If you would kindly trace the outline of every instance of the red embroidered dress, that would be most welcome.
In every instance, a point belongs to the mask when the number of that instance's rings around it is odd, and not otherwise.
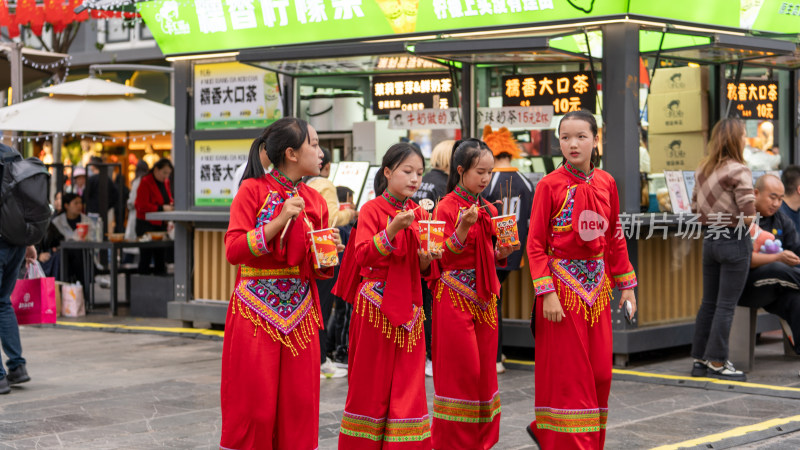
[[[236,281],[228,309],[223,350],[221,382],[222,430],[221,448],[284,448],[313,449],[317,447],[319,399],[319,344],[317,331],[320,326],[318,296],[313,278],[331,277],[333,270],[319,271],[314,269],[308,231],[327,227],[328,213],[325,201],[317,192],[303,184],[295,185],[278,171],[274,170],[262,178],[244,180],[232,204],[229,227],[225,237],[226,255],[229,262],[238,266]],[[279,234],[268,242],[264,239],[264,226],[279,215],[285,201],[297,194],[304,199],[305,209],[290,225],[282,243]]]
[[[499,439],[500,402],[496,371],[497,333],[496,301],[501,287],[495,271],[496,261],[493,244],[491,217],[498,214],[494,206],[458,186],[441,200],[436,209],[437,219],[445,222],[445,249],[440,263],[441,277],[434,287],[432,343],[435,394],[434,399],[433,446],[437,449],[487,449],[492,447]],[[464,242],[459,241],[456,232],[462,213],[473,205],[480,205],[478,220],[470,229]]]
[[[355,237],[351,237],[334,293],[354,304],[350,330],[348,393],[340,430],[339,449],[431,449],[430,428],[425,389],[425,350],[423,329],[424,313],[422,308],[421,277],[417,252],[420,247],[418,220],[422,218],[421,210],[417,209],[416,218],[408,228],[399,232],[390,242],[385,229],[399,211],[417,208],[412,200],[401,201],[385,192],[380,196],[366,203],[360,210]]]
[[[626,241],[617,231],[619,207],[618,193],[614,179],[606,172],[593,168],[587,176],[566,162],[564,165],[542,179],[536,187],[527,246],[530,268],[537,299],[535,304],[536,374],[536,419],[531,425],[543,448],[603,448],[611,377],[612,342],[610,310],[611,288],[632,289],[638,284],[628,256]],[[560,322],[550,322],[542,316],[542,295],[556,291],[566,317]]]

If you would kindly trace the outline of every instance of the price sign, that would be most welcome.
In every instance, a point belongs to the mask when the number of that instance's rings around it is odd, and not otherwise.
[[[389,114],[391,110],[414,111],[425,109],[449,109],[453,91],[453,85],[450,76],[445,73],[437,74],[394,76],[374,76],[372,82],[372,106],[374,114]]]
[[[733,80],[728,79],[727,83],[727,100],[733,102],[732,107],[739,112],[740,117],[744,119],[759,119],[772,120],[777,119],[778,105],[778,82],[769,80],[741,80],[738,84]]]
[[[503,106],[514,106],[553,105],[555,115],[561,115],[571,111],[585,109],[593,112],[596,108],[596,87],[592,82],[591,72],[565,72],[563,73],[528,74],[508,76],[503,77]]]

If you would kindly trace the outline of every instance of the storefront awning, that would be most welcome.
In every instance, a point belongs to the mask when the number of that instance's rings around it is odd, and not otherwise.
[[[709,43],[705,44],[686,47],[651,51],[643,54],[650,55],[659,54],[662,59],[671,59],[710,64],[721,64],[775,57],[790,54],[795,51],[795,44],[781,40],[748,36],[741,36],[725,34],[713,34]]]
[[[438,59],[475,64],[516,64],[539,63],[559,63],[588,61],[588,56],[584,54],[571,52],[552,47],[550,43],[551,37],[545,36],[504,38],[494,39],[449,39],[417,42],[413,47],[413,53],[419,56],[432,59]]]
[[[781,69],[795,70],[800,69],[800,45],[797,45],[793,53],[785,55],[775,56],[767,58],[756,59],[748,61],[748,64],[757,65]]]
[[[299,77],[308,76],[381,74],[415,72],[441,72],[447,68],[437,63],[408,54],[405,42],[383,42],[385,43],[355,44],[320,45],[314,46],[264,48],[251,50],[242,50],[237,57],[238,61],[286,75]]]

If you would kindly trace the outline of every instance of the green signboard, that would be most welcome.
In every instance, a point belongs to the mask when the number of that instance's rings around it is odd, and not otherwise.
[[[663,19],[736,28],[794,34],[800,30],[800,0],[789,2],[778,0],[671,0],[667,2],[648,0],[200,0],[193,2],[178,0],[154,0],[136,3],[137,7],[164,54],[213,52],[256,47],[351,39],[361,39],[420,33],[454,32],[475,29],[520,25],[528,26],[556,21],[591,19],[626,14],[633,14]]]
[[[172,0],[153,0],[136,4],[143,19],[150,29],[164,54],[211,52],[255,47],[350,39],[359,39],[417,33],[436,32],[566,20],[618,14],[624,14],[628,0],[206,0],[191,2]]]

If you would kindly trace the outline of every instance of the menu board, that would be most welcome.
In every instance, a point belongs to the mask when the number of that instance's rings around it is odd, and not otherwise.
[[[726,93],[727,99],[732,103],[731,111],[737,111],[739,116],[744,119],[756,119],[773,120],[778,118],[778,104],[779,96],[778,81],[768,80],[742,80],[737,84],[733,79],[728,79],[726,85]]]
[[[350,188],[354,193],[354,203],[358,203],[363,186],[369,170],[370,162],[352,161],[341,161],[336,168],[336,174],[333,182],[335,186],[344,186]]]
[[[359,211],[366,202],[375,198],[374,183],[374,179],[380,168],[380,166],[370,166],[363,189],[360,195],[360,198],[357,203],[357,208]]]
[[[522,74],[503,77],[502,94],[503,106],[516,106],[553,105],[555,114],[560,115],[572,111],[584,109],[594,112],[596,108],[597,89],[593,81],[591,72],[576,72]]]
[[[683,173],[680,171],[664,171],[668,191],[673,213],[678,214],[687,213],[691,213],[691,204],[687,194],[687,190],[684,179]]]
[[[391,110],[414,111],[428,109],[449,109],[454,87],[449,74],[445,73],[434,73],[421,75],[416,74],[383,76],[373,76],[372,81],[372,109],[375,114],[389,114]]]
[[[692,198],[696,180],[695,179],[695,171],[683,171],[683,176],[687,194],[690,199]]]
[[[195,141],[194,164],[194,206],[229,206],[233,200],[233,186],[238,180],[234,180],[234,173],[239,166],[247,162],[249,150],[252,140],[248,139],[239,139],[235,140],[211,140]]]
[[[277,75],[273,72],[235,62],[196,65],[194,71],[194,105],[196,129],[219,129],[262,128],[281,118],[283,114],[279,92]]]

